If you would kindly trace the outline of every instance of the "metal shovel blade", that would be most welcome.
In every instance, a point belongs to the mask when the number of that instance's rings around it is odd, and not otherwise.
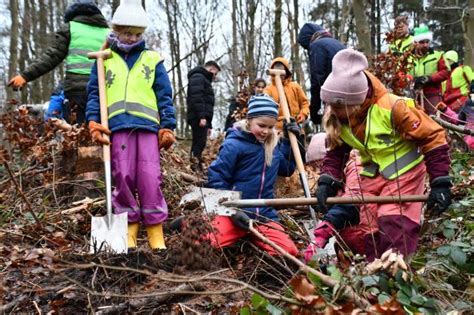
[[[209,188],[193,187],[190,193],[183,196],[180,202],[180,205],[195,201],[199,201],[200,205],[203,209],[205,213],[211,214],[215,214],[225,216],[229,216],[235,213],[236,211],[229,207],[222,205],[221,202],[233,200],[241,200],[241,192],[235,191],[212,189]]]
[[[92,217],[91,224],[91,240],[90,253],[93,253],[101,251],[108,251],[116,253],[127,253],[128,248],[127,243],[128,221],[127,213],[116,214],[112,215],[110,223],[107,216],[99,217]]]

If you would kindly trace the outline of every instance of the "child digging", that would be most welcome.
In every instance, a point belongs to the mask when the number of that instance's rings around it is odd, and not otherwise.
[[[247,118],[237,123],[228,132],[225,140],[220,149],[218,157],[210,166],[208,172],[208,187],[218,189],[242,191],[242,199],[265,198],[274,198],[274,187],[277,176],[291,176],[295,169],[295,164],[288,139],[284,139],[280,141],[274,128],[277,122],[278,112],[278,105],[267,95],[256,95],[251,98],[248,104]],[[249,219],[253,219],[260,223],[256,227],[262,234],[292,255],[297,255],[297,248],[280,224],[276,210],[271,207],[249,208],[239,211],[231,217],[223,216],[216,216],[212,222],[215,232],[206,236],[214,247],[224,247],[232,245],[240,239],[248,235]],[[278,252],[268,245],[251,236],[251,241],[271,255],[278,255]],[[299,129],[294,121],[284,126],[285,130],[299,135]]]
[[[149,244],[152,249],[165,249],[162,223],[168,216],[167,205],[161,190],[160,149],[168,149],[175,141],[174,130],[176,125],[175,112],[172,102],[172,91],[169,79],[161,58],[158,53],[147,49],[142,35],[149,23],[146,13],[139,0],[122,0],[112,19],[112,32],[108,35],[105,46],[111,50],[112,56],[104,62],[106,77],[107,104],[110,130],[104,129],[100,123],[100,111],[98,87],[97,66],[93,67],[88,86],[87,120],[93,141],[100,143],[107,143],[101,134],[105,133],[111,135],[112,174],[115,185],[112,200],[115,213],[128,212],[128,248],[137,248],[137,239],[140,223],[145,224]],[[138,194],[138,200],[134,197]]]

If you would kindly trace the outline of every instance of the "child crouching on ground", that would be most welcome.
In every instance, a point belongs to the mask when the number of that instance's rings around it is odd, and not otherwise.
[[[162,223],[168,216],[167,205],[161,190],[160,149],[168,149],[175,141],[174,130],[176,125],[175,112],[172,101],[172,91],[169,79],[161,58],[158,53],[145,48],[145,42],[142,35],[148,25],[148,19],[140,1],[135,1],[123,1],[114,14],[112,21],[113,30],[106,39],[113,56],[105,61],[107,105],[110,130],[105,129],[100,123],[100,111],[97,70],[97,64],[93,67],[88,86],[88,99],[86,116],[93,140],[100,143],[107,143],[102,134],[111,134],[111,146],[112,174],[115,185],[112,201],[115,213],[128,213],[128,248],[137,248],[137,238],[140,222],[146,226],[149,244],[152,249],[165,249]],[[138,200],[134,197],[138,194]]]
[[[208,172],[208,187],[218,189],[242,191],[242,199],[252,199],[256,198],[269,199],[274,198],[274,187],[277,176],[291,176],[295,169],[295,164],[288,139],[280,140],[274,128],[277,122],[278,112],[278,106],[271,97],[264,95],[256,95],[251,98],[248,104],[248,111],[246,120],[240,122],[233,128],[229,129],[225,140],[220,149],[218,157],[210,166]],[[277,212],[272,206],[263,208],[247,208],[239,211],[231,217],[223,216],[216,216],[211,224],[215,231],[204,238],[210,239],[212,245],[216,247],[225,247],[233,244],[245,236],[250,236],[251,241],[271,255],[278,255],[278,252],[268,245],[248,234],[249,218],[258,221],[257,230],[292,255],[297,255],[298,251],[295,245],[279,223]],[[288,131],[299,135],[299,127],[293,122],[284,126],[287,135]]]

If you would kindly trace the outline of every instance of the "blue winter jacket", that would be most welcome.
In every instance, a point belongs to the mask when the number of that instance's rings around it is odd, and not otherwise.
[[[314,98],[313,91],[318,91],[332,70],[332,60],[335,54],[339,51],[346,48],[341,42],[331,37],[329,33],[323,35],[318,39],[311,41],[312,36],[317,32],[321,32],[325,29],[317,24],[309,23],[305,23],[298,34],[298,41],[300,45],[308,51],[310,67],[311,85],[312,96]]]
[[[266,166],[265,159],[264,146],[256,139],[254,135],[236,128],[230,128],[227,133],[226,138],[220,149],[217,159],[211,164],[208,170],[208,187],[218,189],[240,191],[242,194],[242,199],[270,199],[274,198],[274,187],[277,176],[291,176],[295,169],[295,164],[288,139],[282,139],[275,149],[271,166]],[[253,219],[259,219],[259,216],[277,221],[279,220],[276,210],[270,207],[263,208],[253,208],[245,209],[247,214]]]
[[[46,122],[51,118],[58,118],[63,119],[63,106],[65,99],[64,88],[62,83],[60,83],[55,89],[51,95],[47,111],[44,114],[44,121]]]
[[[158,107],[160,119],[160,125],[150,120],[132,115],[126,112],[113,117],[109,121],[109,129],[113,132],[124,129],[142,129],[157,132],[160,128],[164,128],[174,130],[176,126],[175,109],[172,102],[172,90],[168,75],[162,61],[156,66],[155,73],[155,77],[153,87],[158,103]],[[97,64],[94,64],[90,76],[89,82],[87,87],[88,97],[86,112],[86,120],[100,122],[100,108],[98,87]],[[142,51],[146,50],[144,42],[128,53],[117,50],[113,50],[119,54],[131,69],[139,57]]]

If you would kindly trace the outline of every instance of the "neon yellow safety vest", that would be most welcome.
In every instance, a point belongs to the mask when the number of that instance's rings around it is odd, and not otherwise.
[[[365,133],[365,144],[361,143],[352,132],[348,125],[343,125],[341,136],[342,140],[352,147],[360,151],[363,168],[359,174],[370,177],[374,177],[379,172],[385,178],[391,180],[407,172],[423,161],[423,156],[417,146],[413,143],[402,139],[400,135],[395,132],[392,120],[392,106],[399,100],[404,99],[409,107],[414,107],[414,101],[410,99],[405,99],[392,94],[387,94],[380,99],[378,104],[374,104],[369,108]]]
[[[91,73],[91,68],[93,65],[95,60],[87,57],[88,52],[99,51],[104,42],[109,29],[105,27],[100,27],[73,21],[69,22],[70,28],[70,37],[69,49],[66,61],[66,71],[72,73],[88,75]]]
[[[474,81],[474,74],[472,70],[469,66],[463,65],[457,67],[452,71],[450,76],[447,80],[442,83],[443,90],[443,94],[445,93],[452,94],[456,94],[457,97],[462,96],[466,96],[469,94],[471,81]],[[458,93],[454,90],[459,90],[459,93]]]
[[[153,87],[156,66],[161,60],[159,54],[153,51],[145,50],[141,54],[130,71],[125,61],[116,52],[112,51],[112,57],[104,61],[105,69],[105,76],[107,96],[108,114],[109,119],[117,115],[124,113],[128,113],[132,115],[150,120],[159,124],[157,99]]]
[[[412,73],[415,77],[426,76],[432,75],[438,71],[438,63],[441,58],[444,58],[442,51],[433,51],[433,52],[422,57],[418,59],[414,58],[414,68],[412,69]],[[447,65],[446,61],[445,62]]]
[[[400,53],[402,53],[409,49],[413,43],[413,36],[409,36],[403,39],[399,39],[395,40],[392,44],[389,45],[389,48],[391,52]]]

